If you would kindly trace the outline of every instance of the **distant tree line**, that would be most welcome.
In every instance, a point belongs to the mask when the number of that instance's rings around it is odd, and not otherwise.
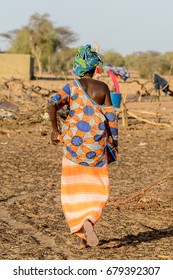
[[[37,13],[31,16],[27,25],[18,30],[14,30],[6,33],[0,34],[1,37],[4,37],[9,40],[9,44],[10,46],[7,52],[14,53],[30,54],[34,57],[36,70],[40,76],[43,72],[52,73],[59,73],[63,71],[66,74],[71,72],[73,59],[77,49],[70,46],[78,40],[77,35],[67,27],[60,26],[56,28],[50,19],[48,14],[41,15]],[[105,64],[115,66],[125,66],[129,71],[132,70],[138,71],[139,75],[143,78],[151,78],[154,71],[156,71],[162,74],[169,74],[173,63],[173,51],[162,54],[155,51],[139,52],[124,56],[117,52],[107,51],[102,56]]]

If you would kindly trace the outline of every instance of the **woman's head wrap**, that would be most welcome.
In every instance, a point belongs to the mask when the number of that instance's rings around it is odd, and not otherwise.
[[[101,57],[99,56],[97,52],[91,51],[91,45],[87,44],[86,46],[81,46],[78,50],[73,62],[73,73],[78,76],[84,76],[85,73],[96,68],[96,66],[103,62]]]

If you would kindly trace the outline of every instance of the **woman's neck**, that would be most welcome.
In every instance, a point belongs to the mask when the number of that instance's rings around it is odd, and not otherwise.
[[[92,78],[94,76],[92,74],[88,73],[87,73],[82,77],[80,78]]]

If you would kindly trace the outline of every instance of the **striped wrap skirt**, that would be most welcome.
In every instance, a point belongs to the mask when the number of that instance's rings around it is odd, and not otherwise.
[[[102,211],[105,206],[109,196],[109,188],[108,165],[106,164],[101,167],[89,167],[80,165],[75,163],[67,159],[64,155],[62,162],[61,192],[61,201],[64,214],[72,234],[75,234],[84,239],[87,239],[82,231],[83,224],[86,219],[90,220],[94,226],[99,219],[100,219],[102,215]]]

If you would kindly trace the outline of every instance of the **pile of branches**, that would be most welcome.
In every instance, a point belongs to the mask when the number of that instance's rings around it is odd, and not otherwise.
[[[0,86],[0,89],[10,90],[14,83],[17,83],[21,85],[21,89],[24,94],[31,99],[32,99],[31,93],[35,93],[42,97],[48,97],[57,92],[54,90],[49,89],[41,87],[37,85],[36,86],[32,85],[27,87],[23,80],[14,78],[12,78],[10,79],[5,81],[3,85],[2,83]]]

